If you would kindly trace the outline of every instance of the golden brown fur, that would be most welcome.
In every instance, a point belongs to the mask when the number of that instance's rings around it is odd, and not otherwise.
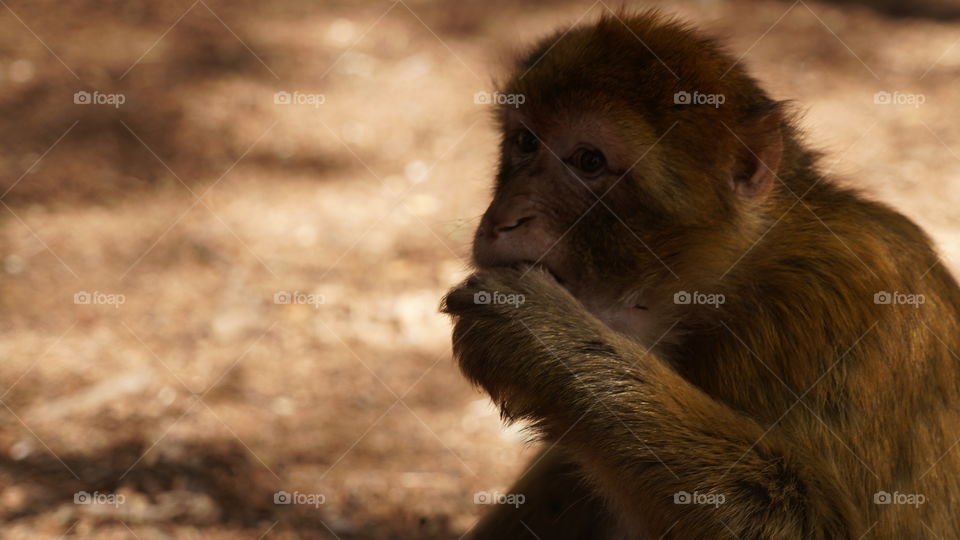
[[[960,377],[960,290],[923,233],[911,220],[823,177],[784,105],[769,98],[733,59],[709,39],[655,13],[607,18],[544,41],[518,63],[516,74],[502,91],[526,96],[523,107],[502,110],[503,152],[494,198],[476,238],[478,272],[446,297],[443,309],[454,318],[454,351],[465,374],[488,392],[510,420],[528,420],[553,447],[514,489],[527,494],[525,506],[495,508],[474,531],[477,538],[512,538],[533,532],[541,538],[593,538],[625,533],[648,538],[877,538],[960,537],[960,516],[954,511],[960,492]],[[610,170],[591,178],[572,171],[565,149],[584,144],[604,150]],[[692,90],[726,97],[721,106],[676,104],[674,94]],[[675,303],[675,293],[694,290],[724,296],[720,306]],[[924,296],[921,305],[876,303],[874,296],[885,291]],[[678,492],[723,495],[723,504],[674,504]],[[475,293],[523,294],[520,305],[476,302]],[[883,504],[883,492],[924,499],[922,504]],[[515,133],[536,135],[536,150],[516,150]]]

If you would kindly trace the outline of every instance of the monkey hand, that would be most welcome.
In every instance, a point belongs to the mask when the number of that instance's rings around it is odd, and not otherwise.
[[[509,419],[525,418],[541,421],[555,418],[564,408],[564,402],[582,394],[585,386],[580,374],[592,378],[597,377],[597,365],[620,360],[610,338],[611,332],[546,271],[535,267],[499,268],[478,272],[447,294],[441,309],[454,319],[453,350],[465,375],[486,390]],[[591,363],[590,370],[584,370],[584,361]]]

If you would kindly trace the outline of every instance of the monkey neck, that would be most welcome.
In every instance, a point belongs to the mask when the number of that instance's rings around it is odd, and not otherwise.
[[[947,290],[957,291],[956,283],[938,265],[937,256],[924,233],[907,218],[884,206],[870,201],[822,176],[808,155],[794,161],[780,175],[785,184],[772,195],[762,221],[758,221],[747,251],[737,251],[734,265],[710,285],[725,295],[725,302],[718,309],[684,306],[676,313],[677,330],[669,355],[680,374],[712,395],[743,411],[758,403],[782,400],[777,406],[750,412],[757,414],[773,414],[772,421],[795,400],[794,394],[812,387],[811,400],[826,403],[842,389],[846,369],[872,358],[887,358],[879,352],[873,357],[866,351],[883,346],[875,341],[882,330],[869,331],[874,325],[915,326],[922,317],[928,327],[950,327],[957,324],[957,310],[911,309],[875,305],[874,296],[879,291],[930,292],[930,279],[943,279]],[[737,394],[725,395],[725,380],[751,381],[740,386]],[[883,368],[910,364],[915,358],[890,358]],[[942,305],[942,300],[927,298],[928,305]],[[912,333],[904,339],[919,339]],[[925,279],[917,278],[934,269]],[[770,393],[770,387],[784,391]],[[911,346],[922,349],[922,342]]]

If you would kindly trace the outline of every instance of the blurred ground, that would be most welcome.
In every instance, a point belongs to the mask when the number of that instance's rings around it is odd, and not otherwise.
[[[117,538],[457,538],[486,508],[472,503],[475,491],[506,489],[533,452],[518,430],[504,430],[485,398],[461,379],[450,360],[448,322],[435,311],[443,291],[464,275],[470,235],[485,205],[495,157],[495,138],[486,106],[474,104],[474,93],[490,89],[510,51],[565,23],[599,15],[606,5],[588,2],[270,2],[206,0],[132,3],[117,1],[5,1],[0,8],[0,327],[0,517],[3,538],[90,537]],[[671,2],[667,9],[719,33],[778,98],[796,99],[831,171],[908,214],[929,230],[952,267],[960,254],[960,131],[956,86],[960,63],[960,22],[888,17],[859,5],[731,1]],[[323,496],[322,504],[273,504],[277,491]],[[875,103],[873,94],[883,91],[923,97],[922,105]],[[79,91],[89,92],[91,101],[122,93],[123,104],[74,103]],[[75,504],[80,491],[101,502],[122,504]],[[298,293],[290,304],[274,302],[281,292]],[[289,92],[292,103],[275,103],[276,92]]]

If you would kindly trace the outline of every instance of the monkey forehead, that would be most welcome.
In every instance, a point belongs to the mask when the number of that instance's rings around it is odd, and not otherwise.
[[[594,23],[562,32],[543,40],[518,61],[514,75],[507,84],[503,92],[525,96],[522,108],[564,109],[594,107],[616,114],[626,109],[639,110],[649,123],[670,125],[673,111],[677,109],[676,92],[699,92],[703,94],[729,94],[730,101],[742,93],[745,74],[736,62],[711,39],[701,35],[685,24],[652,11],[633,15],[607,14]],[[725,110],[715,110],[713,114],[732,113],[735,103]]]

